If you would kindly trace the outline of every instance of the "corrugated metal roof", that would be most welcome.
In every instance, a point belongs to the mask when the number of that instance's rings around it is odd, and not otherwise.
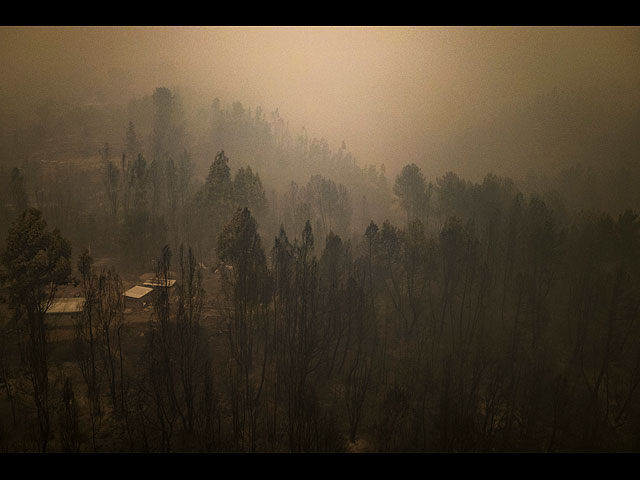
[[[143,297],[152,291],[153,289],[148,287],[140,286],[135,286],[125,292],[124,295],[127,297],[134,298],[138,299]]]

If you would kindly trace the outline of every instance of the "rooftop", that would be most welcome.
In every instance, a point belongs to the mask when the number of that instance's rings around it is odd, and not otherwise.
[[[84,298],[57,298],[52,304],[49,308],[46,313],[52,314],[78,313],[82,311],[84,304]]]
[[[143,285],[151,287],[155,287],[166,286],[171,287],[176,283],[176,279],[171,279],[163,280],[153,279],[155,280],[144,281]]]
[[[153,288],[146,287],[142,286],[135,286],[125,292],[124,294],[126,297],[135,298],[142,298],[153,290]]]

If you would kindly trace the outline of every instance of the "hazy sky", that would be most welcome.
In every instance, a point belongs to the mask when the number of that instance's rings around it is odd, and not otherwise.
[[[283,118],[307,127],[317,137],[325,136],[335,147],[343,139],[361,163],[425,162],[428,151],[460,123],[480,122],[505,105],[526,99],[555,87],[561,89],[596,88],[630,102],[638,102],[640,79],[640,28],[630,27],[539,27],[99,27],[0,27],[0,92],[7,105],[14,105],[25,95],[47,95],[53,92],[72,92],[90,97],[94,89],[108,89],[128,96],[150,94],[155,87],[184,85],[221,98],[224,103],[239,100],[247,107],[261,106],[268,112],[278,107]]]

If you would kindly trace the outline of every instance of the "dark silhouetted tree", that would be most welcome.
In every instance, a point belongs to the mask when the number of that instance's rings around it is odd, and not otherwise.
[[[8,286],[10,297],[10,305],[13,310],[20,336],[22,336],[23,357],[26,361],[28,377],[31,383],[40,436],[40,450],[46,452],[51,431],[51,402],[49,376],[50,360],[50,344],[45,317],[46,312],[53,302],[59,285],[66,283],[69,279],[71,272],[70,260],[71,248],[69,241],[62,237],[58,229],[48,230],[47,224],[39,210],[30,207],[13,224],[8,235],[2,261],[6,272],[3,276],[3,282]]]
[[[406,212],[408,223],[418,217],[423,223],[427,223],[429,215],[429,203],[431,195],[431,185],[426,183],[425,179],[419,167],[414,164],[410,164],[405,166],[397,177],[393,188],[393,192],[398,198],[399,203],[402,209]]]

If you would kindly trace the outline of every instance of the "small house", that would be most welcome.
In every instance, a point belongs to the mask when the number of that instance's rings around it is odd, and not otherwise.
[[[80,316],[84,307],[85,299],[76,297],[74,298],[59,298],[54,300],[46,312],[46,318],[54,322],[58,326],[71,326]]]
[[[145,286],[136,285],[128,290],[123,294],[125,298],[125,308],[129,307],[134,308],[142,308],[153,300],[152,291],[153,293],[153,288]]]

